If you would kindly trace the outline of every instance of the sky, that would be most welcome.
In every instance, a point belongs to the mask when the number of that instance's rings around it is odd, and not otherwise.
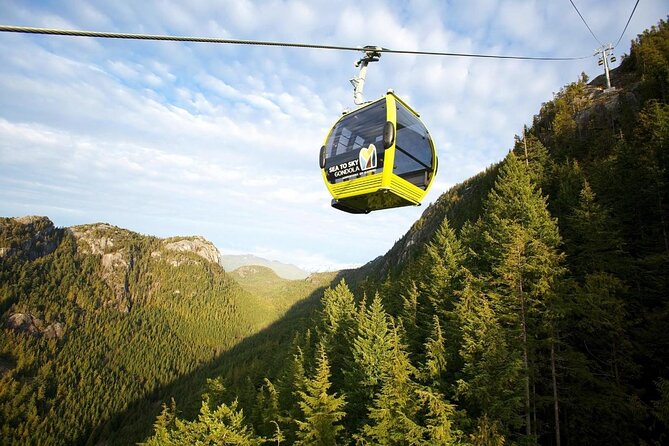
[[[346,1],[317,0],[217,1],[196,0],[90,1],[0,1],[0,24],[133,33],[163,34],[353,46],[373,45],[394,49],[556,57],[589,57],[572,62],[539,62],[385,54],[367,70],[366,99],[380,98],[390,87],[420,113],[436,144],[440,170],[422,206],[387,210],[356,216],[333,209],[318,166],[318,152],[328,131],[343,110],[354,107],[350,79],[357,74],[353,63],[362,55],[354,52],[193,43],[129,41],[0,33],[0,216],[47,215],[58,227],[103,222],[154,236],[201,235],[214,243],[223,254],[249,253],[316,271],[358,266],[386,253],[430,204],[450,188],[502,159],[545,101],[584,72],[592,79],[603,72],[592,52],[599,46],[568,0],[507,1],[484,0]],[[597,37],[604,44],[617,42],[636,0],[573,0]],[[669,14],[667,0],[641,0],[616,52],[618,63],[634,37]]]

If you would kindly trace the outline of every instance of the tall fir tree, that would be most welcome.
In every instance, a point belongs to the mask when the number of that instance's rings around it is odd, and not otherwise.
[[[427,270],[427,280],[424,286],[429,300],[442,322],[447,320],[453,305],[454,293],[461,288],[462,272],[461,270],[464,256],[464,252],[462,247],[447,219],[443,219],[436,231],[433,239],[426,247],[423,269]]]
[[[463,279],[467,273],[464,268],[465,256],[465,250],[450,225],[448,219],[443,219],[440,224],[431,242],[427,245],[425,254],[421,261],[422,269],[426,271],[424,279],[425,283],[425,293],[432,307],[431,313],[438,316],[447,348],[445,352],[447,361],[455,367],[460,367],[458,351],[461,340],[460,330],[458,324],[458,319],[454,312],[457,295],[463,286]],[[425,335],[419,340],[424,344],[427,337],[434,328],[430,325],[431,319],[429,313],[422,316]],[[421,357],[421,363],[425,357]]]
[[[385,311],[379,294],[376,294],[370,306],[366,309],[364,319],[359,321],[358,333],[353,342],[353,353],[357,370],[361,378],[357,384],[364,390],[367,397],[371,399],[379,389],[383,376],[385,367],[392,355],[392,334],[389,317]]]
[[[456,308],[463,339],[460,354],[464,362],[462,376],[457,383],[457,395],[463,406],[471,417],[482,417],[494,424],[499,424],[505,434],[522,425],[519,415],[522,405],[522,392],[517,383],[522,375],[522,361],[519,351],[509,348],[503,328],[493,308],[493,299],[482,290],[483,286],[480,279],[471,276],[467,279]]]
[[[382,446],[399,445],[414,445],[421,444],[424,434],[424,429],[417,420],[420,407],[417,391],[421,388],[413,379],[418,371],[412,366],[405,348],[402,344],[398,331],[395,327],[391,333],[391,355],[386,361],[380,364],[382,368],[382,385],[373,402],[369,415],[370,421],[363,428],[359,438],[364,439],[370,444],[374,444]]]
[[[624,265],[624,250],[622,238],[614,220],[608,211],[596,200],[596,196],[587,180],[584,180],[577,205],[567,218],[569,224],[566,228],[566,246],[572,274],[582,279],[589,273],[598,272],[621,273]]]
[[[421,374],[424,381],[428,384],[439,389],[442,387],[442,378],[447,366],[446,349],[445,339],[441,327],[438,316],[434,314],[431,334],[426,341],[424,346],[425,354],[425,362],[423,365]]]
[[[299,405],[303,413],[302,420],[296,420],[299,428],[297,435],[298,439],[295,444],[309,446],[334,446],[338,443],[338,439],[343,428],[339,422],[345,415],[343,409],[345,405],[345,400],[343,396],[337,396],[330,392],[330,366],[324,346],[320,344],[315,375],[312,379],[308,380],[304,391],[299,391],[300,400]]]
[[[343,388],[346,379],[343,372],[353,360],[353,356],[351,351],[352,339],[355,334],[356,326],[356,311],[354,297],[343,278],[334,289],[330,288],[326,289],[322,300],[321,329],[319,340],[324,345],[330,362],[341,365],[333,370],[332,381],[336,388]]]
[[[232,445],[245,446],[261,446],[266,440],[256,435],[251,427],[246,424],[242,410],[238,408],[238,403],[235,399],[231,405],[223,403],[214,409],[210,408],[210,403],[205,395],[197,420],[193,421],[183,420],[176,417],[174,405],[171,409],[165,408],[155,424],[155,435],[143,444],[147,446],[198,444],[216,446]]]
[[[511,152],[503,163],[497,180],[487,199],[483,221],[484,255],[490,267],[487,283],[494,292],[493,308],[504,331],[509,347],[519,352],[522,359],[522,382],[515,383],[524,389],[524,414],[525,435],[529,437],[536,434],[532,429],[531,415],[533,400],[531,389],[533,385],[531,381],[535,378],[536,350],[538,346],[536,340],[547,337],[543,325],[539,323],[546,308],[545,301],[557,286],[558,280],[564,274],[563,255],[558,251],[561,241],[556,220],[548,212],[546,200],[533,184],[527,167]]]
[[[270,437],[276,430],[277,424],[282,418],[280,413],[279,398],[278,392],[273,383],[268,378],[264,378],[263,385],[259,388],[253,413],[253,423],[260,435]]]

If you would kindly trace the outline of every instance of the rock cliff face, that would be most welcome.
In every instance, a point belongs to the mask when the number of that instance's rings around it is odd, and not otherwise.
[[[14,218],[0,218],[0,261],[14,259],[21,261],[31,261],[51,253],[59,246],[65,234],[71,235],[75,240],[77,253],[81,256],[94,256],[100,259],[99,274],[111,292],[111,297],[102,302],[104,306],[114,308],[123,313],[130,312],[134,303],[130,283],[130,277],[138,261],[146,256],[152,261],[165,261],[173,267],[199,262],[189,253],[197,255],[206,262],[218,264],[220,253],[212,243],[199,236],[159,239],[138,234],[128,230],[104,223],[81,225],[58,230],[48,218],[30,216]],[[59,337],[63,327],[44,325],[25,311],[11,315],[13,319],[8,322],[15,329]]]
[[[129,289],[129,274],[133,265],[133,255],[123,242],[132,237],[133,232],[103,223],[75,226],[68,229],[75,238],[78,252],[101,257],[101,276],[112,292],[113,298],[105,302],[105,306],[111,306],[123,313],[128,313],[131,309],[133,300]]]
[[[61,322],[47,323],[28,313],[21,313],[17,312],[10,315],[5,324],[9,328],[14,330],[27,332],[36,335],[42,335],[48,339],[57,338],[62,338],[65,331],[65,326]]]
[[[172,238],[164,240],[163,243],[164,248],[170,251],[181,252],[192,252],[200,256],[206,260],[213,263],[218,263],[220,254],[217,248],[210,242],[200,236],[194,236],[192,237],[186,237]]]
[[[103,223],[96,223],[98,224],[75,226],[68,229],[76,237],[78,249],[81,252],[97,255],[102,255],[114,249],[114,238],[129,234],[131,232]]]

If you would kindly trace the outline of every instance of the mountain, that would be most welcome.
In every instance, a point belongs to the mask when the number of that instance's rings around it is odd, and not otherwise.
[[[47,217],[0,218],[0,307],[2,311],[0,351],[0,429],[5,444],[47,443],[82,444],[98,438],[115,417],[140,400],[158,398],[162,388],[212,363],[241,340],[261,331],[286,314],[291,306],[307,297],[322,283],[315,279],[290,288],[278,299],[246,291],[218,265],[219,251],[202,237],[176,237],[164,239],[142,235],[104,223],[57,229]],[[151,406],[143,411],[155,414],[159,406]]]
[[[589,83],[584,74],[544,104],[504,160],[443,194],[387,253],[356,270],[341,272],[345,280],[323,292],[320,310],[295,327],[295,337],[279,371],[274,366],[264,378],[252,374],[249,386],[241,386],[233,370],[201,390],[207,394],[198,413],[179,416],[179,405],[166,405],[147,444],[195,442],[211,431],[241,439],[238,444],[434,444],[545,444],[664,444],[669,436],[669,242],[669,24],[664,21],[637,37],[620,67],[612,72],[613,90],[604,90],[601,76]],[[221,382],[229,386],[226,392],[215,392]],[[252,356],[259,343],[246,351]]]
[[[290,280],[299,280],[306,279],[310,274],[294,265],[282,263],[274,260],[269,260],[249,254],[242,255],[220,255],[220,264],[226,271],[230,272],[244,266],[250,266],[254,265],[267,267],[274,271],[279,277]]]
[[[503,161],[443,194],[386,254],[358,269],[288,281],[263,266],[247,266],[228,274],[219,266],[206,241],[194,238],[156,239],[104,224],[60,229],[43,217],[0,220],[0,304],[3,311],[0,350],[0,428],[4,443],[115,444],[334,444],[499,445],[664,444],[669,436],[669,176],[669,25],[663,21],[634,40],[630,53],[611,75],[616,90],[603,91],[600,78],[589,83],[584,74],[545,102]]]

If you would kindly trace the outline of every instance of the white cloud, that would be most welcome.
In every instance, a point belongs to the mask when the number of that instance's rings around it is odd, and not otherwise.
[[[242,46],[120,41],[1,34],[0,43],[0,215],[46,213],[60,225],[104,221],[159,236],[200,233],[220,246],[314,268],[365,263],[390,248],[420,215],[424,208],[407,208],[354,216],[332,210],[316,163],[317,153],[327,130],[344,108],[352,106],[350,84],[357,53]],[[41,26],[351,45],[373,44],[399,49],[565,56],[591,54],[594,41],[568,3],[479,0],[466,2],[416,1],[325,1],[271,0],[264,2],[229,0],[222,2],[200,0],[189,2],[63,2],[58,5],[11,1],[0,3],[0,23]],[[501,159],[542,102],[585,70],[593,77],[599,72],[594,60],[566,63],[542,63],[387,55],[369,68],[366,96],[378,97],[391,87],[421,113],[435,140],[440,158],[440,173],[425,203],[435,200],[441,192]],[[607,41],[617,38],[633,4],[582,0],[577,3],[597,34]],[[638,32],[666,15],[666,5],[657,0],[641,2],[623,44]]]

